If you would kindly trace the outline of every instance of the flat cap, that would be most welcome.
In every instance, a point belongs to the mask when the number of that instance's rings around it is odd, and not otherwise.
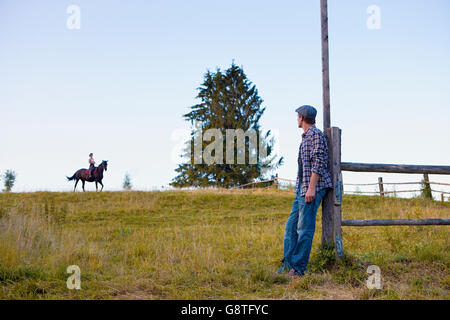
[[[313,119],[314,119],[314,121],[317,114],[317,110],[312,106],[308,105],[304,105],[299,107],[295,110],[295,111],[301,115],[302,115],[307,118]]]

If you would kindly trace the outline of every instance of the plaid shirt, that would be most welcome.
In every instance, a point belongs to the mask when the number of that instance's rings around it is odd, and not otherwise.
[[[302,134],[302,141],[299,148],[298,164],[299,166],[295,190],[297,193],[300,182],[302,182],[300,196],[304,196],[306,193],[310,183],[312,172],[316,172],[320,176],[316,186],[316,193],[322,189],[327,188],[333,188],[333,185],[331,175],[328,169],[328,149],[325,137],[323,133],[313,125],[306,132]]]

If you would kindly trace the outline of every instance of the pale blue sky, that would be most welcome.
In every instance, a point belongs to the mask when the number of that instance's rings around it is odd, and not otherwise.
[[[190,128],[181,116],[195,103],[196,89],[207,69],[227,68],[233,60],[244,69],[248,77],[257,87],[267,109],[262,119],[263,128],[277,132],[280,153],[285,157],[285,165],[277,171],[280,177],[295,179],[298,146],[302,131],[296,127],[295,107],[304,104],[315,105],[319,111],[317,127],[322,128],[322,105],[319,1],[100,1],[44,1],[0,0],[0,9],[0,172],[12,168],[19,174],[15,191],[70,190],[73,185],[64,179],[80,167],[86,167],[89,152],[94,152],[96,160],[108,159],[111,166],[104,179],[106,191],[120,189],[125,172],[130,172],[135,188],[146,190],[168,184],[175,175],[172,154],[178,142],[171,139],[173,133]],[[342,128],[342,161],[450,165],[450,18],[450,1],[401,1],[329,0],[329,21],[332,125]],[[421,175],[401,175],[344,173],[344,183],[373,183],[381,175],[387,181],[418,181]],[[81,30],[68,30],[66,8],[73,3],[81,8]],[[381,30],[369,30],[366,25],[368,5],[378,5],[381,10]],[[432,180],[450,182],[450,177],[432,176]]]

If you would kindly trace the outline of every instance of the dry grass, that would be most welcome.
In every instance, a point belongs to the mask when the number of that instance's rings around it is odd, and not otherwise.
[[[321,233],[320,214],[318,216],[309,275],[293,280],[276,273],[282,253],[284,225],[291,209],[293,194],[288,191],[258,190],[212,190],[153,192],[50,193],[0,194],[0,298],[7,299],[307,299],[448,299],[450,284],[448,269],[450,261],[448,226],[343,228],[343,237],[347,258],[337,264],[327,250],[319,250]],[[450,204],[416,199],[401,199],[360,196],[344,196],[343,219],[398,218],[449,218]],[[381,266],[384,288],[380,290],[368,290],[364,284],[368,276],[365,271],[369,263]],[[66,286],[66,267],[73,264],[81,268],[81,290],[68,290]]]

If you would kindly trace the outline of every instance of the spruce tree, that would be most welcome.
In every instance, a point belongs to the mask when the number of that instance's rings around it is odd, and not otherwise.
[[[280,166],[283,162],[283,157],[277,158],[274,154],[274,140],[269,130],[263,134],[259,122],[265,110],[262,106],[263,101],[258,95],[258,90],[247,78],[242,68],[232,63],[231,67],[223,72],[218,68],[216,72],[207,72],[204,76],[204,81],[198,89],[197,97],[202,102],[190,107],[190,112],[182,116],[192,125],[191,138],[186,144],[185,161],[175,170],[178,174],[170,184],[175,187],[205,187],[212,186],[229,188],[264,179],[266,174]],[[218,159],[223,159],[212,164],[195,162],[195,150],[204,150],[216,139],[212,137],[210,142],[203,139],[196,139],[194,135],[199,134],[200,128],[203,133],[209,129],[218,129],[223,135],[223,156],[215,150],[211,154]],[[227,129],[240,129],[244,132],[252,128],[257,135],[257,144],[251,143],[251,139],[245,138],[245,151],[238,147],[237,138],[233,136],[233,141],[229,142],[234,144],[234,160],[231,164],[226,162],[227,134]],[[245,158],[244,164],[238,162],[238,155]],[[265,154],[260,154],[261,145],[265,147]],[[251,162],[251,155],[256,156],[256,161]]]
[[[123,185],[122,184],[123,188],[123,189],[128,191],[132,189],[131,177],[130,176],[128,173],[126,173],[124,178]]]
[[[17,175],[15,171],[11,170],[7,170],[4,174],[3,176],[4,186],[5,187],[3,191],[8,192],[10,192],[12,189],[15,183]]]

